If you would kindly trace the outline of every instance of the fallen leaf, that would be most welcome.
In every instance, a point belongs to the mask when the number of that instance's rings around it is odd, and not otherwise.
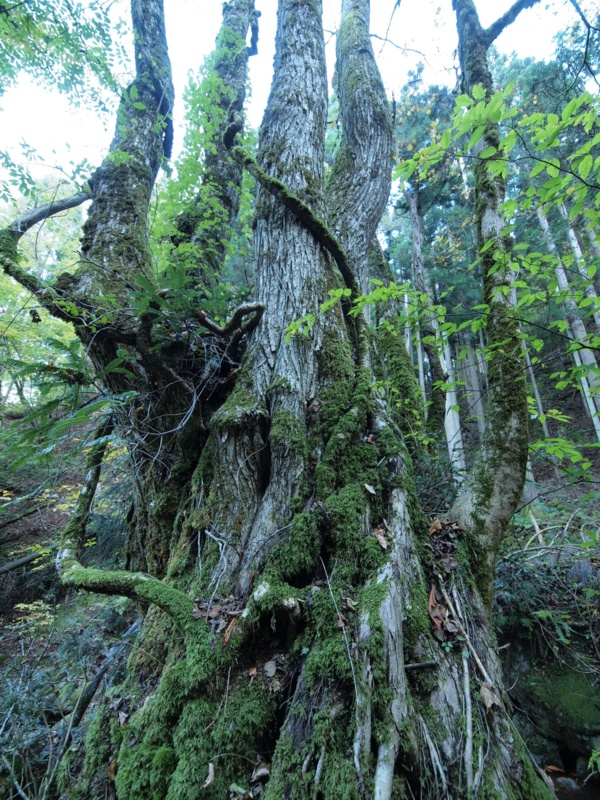
[[[118,768],[117,759],[113,758],[109,763],[107,769],[108,779],[114,782]]]
[[[357,607],[353,601],[349,598],[345,597],[342,597],[344,606],[345,609],[350,611],[355,612],[357,611]]]
[[[453,634],[458,632],[460,630],[457,624],[452,620],[451,619],[447,619],[445,623],[445,630],[449,633]]]
[[[211,761],[208,765],[208,775],[203,785],[204,790],[209,787],[213,784],[215,776],[215,772],[213,763]]]
[[[388,542],[386,538],[382,534],[375,532],[373,532],[373,534],[382,548],[382,549],[386,550],[388,546]]]
[[[248,676],[252,678],[256,676],[257,672],[257,667],[255,666],[248,669]]]
[[[129,718],[128,714],[120,710],[119,715],[119,723],[121,727],[125,725],[127,722]]]
[[[364,486],[365,488],[370,494],[375,495],[376,493],[376,491],[372,485],[368,484],[365,483]]]
[[[447,611],[446,607],[439,603],[436,596],[435,587],[432,587],[429,597],[429,615],[433,622],[436,629],[441,630],[447,618]]]
[[[493,710],[494,706],[501,708],[501,704],[491,685],[487,682],[483,682],[480,688],[480,697],[488,713]]]
[[[271,678],[275,676],[277,669],[277,663],[273,660],[269,660],[264,664],[263,669],[267,677]]]
[[[439,519],[436,518],[432,523],[429,530],[429,535],[432,536],[433,534],[442,530],[442,524]]]
[[[338,621],[336,627],[340,628],[344,628],[348,626],[348,620],[342,614],[338,612]]]
[[[268,780],[270,773],[270,765],[265,762],[260,760],[257,764],[253,772],[250,782],[255,783],[262,782]]]
[[[445,557],[440,560],[442,564],[446,573],[451,573],[458,565],[458,561],[454,557],[450,556]]]
[[[222,642],[222,646],[225,647],[228,643],[232,633],[238,621],[239,617],[235,616],[231,620],[225,632]]]

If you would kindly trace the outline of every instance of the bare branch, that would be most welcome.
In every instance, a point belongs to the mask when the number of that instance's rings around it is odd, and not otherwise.
[[[540,0],[517,0],[512,6],[483,33],[488,46],[492,44],[495,40],[504,30],[507,27],[515,21],[520,12],[537,4]]]
[[[571,5],[572,5],[580,17],[584,24],[587,29],[590,30],[600,31],[600,28],[595,26],[590,23],[576,0],[570,0]]]
[[[11,231],[21,236],[36,224],[43,221],[56,214],[78,206],[92,198],[90,193],[83,191],[68,198],[51,202],[42,206],[36,207],[17,218],[9,227]]]
[[[250,322],[254,323],[250,329],[255,328],[262,316],[265,310],[263,305],[258,303],[243,305],[237,308],[229,322],[224,327],[220,326],[209,318],[204,311],[197,312],[202,324],[202,325],[212,332],[220,336],[228,336],[237,330],[242,327],[242,319],[249,314],[255,314],[255,318],[247,323],[243,327],[245,333],[249,328]]]

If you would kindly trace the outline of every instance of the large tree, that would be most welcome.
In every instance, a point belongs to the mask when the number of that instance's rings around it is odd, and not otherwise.
[[[389,194],[392,157],[391,115],[369,39],[369,0],[344,0],[337,40],[336,90],[340,106],[341,142],[329,173],[324,170],[327,88],[320,0],[279,0],[274,78],[255,156],[239,143],[249,28],[256,23],[252,0],[232,0],[226,7],[214,70],[222,86],[201,188],[173,225],[196,257],[185,264],[195,281],[210,282],[235,216],[243,167],[253,175],[259,187],[255,211],[256,297],[223,326],[213,322],[203,309],[187,305],[187,338],[172,338],[173,290],[160,290],[149,245],[148,208],[157,171],[170,148],[173,93],[161,0],[131,0],[137,75],[123,95],[112,149],[84,192],[24,215],[0,235],[1,266],[55,315],[72,322],[106,387],[116,398],[111,415],[101,422],[80,499],[59,551],[58,567],[65,586],[134,597],[149,609],[126,674],[89,726],[82,776],[66,792],[69,797],[104,797],[114,782],[117,797],[132,800],[242,797],[293,798],[489,797],[539,798],[552,796],[530,762],[510,718],[488,618],[491,571],[499,539],[518,499],[525,473],[520,451],[511,463],[501,435],[526,443],[526,416],[514,387],[516,348],[506,346],[506,313],[500,303],[490,317],[493,351],[492,412],[477,470],[466,485],[462,529],[453,522],[429,524],[419,509],[401,419],[385,394],[396,390],[420,413],[420,392],[403,344],[386,323],[379,332],[349,306],[372,277],[390,277],[375,234]],[[77,559],[108,436],[115,426],[128,445],[133,482],[127,569],[115,572],[85,569]],[[78,268],[50,285],[38,281],[18,265],[19,238],[42,219],[91,199]],[[499,190],[488,182],[478,197],[482,243],[501,230]],[[202,205],[214,201],[219,210],[208,233]],[[318,311],[332,290],[343,298],[327,315]],[[290,321],[310,320],[304,335],[287,336]]]

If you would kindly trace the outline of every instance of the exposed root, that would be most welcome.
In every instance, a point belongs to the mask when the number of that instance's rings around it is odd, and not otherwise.
[[[472,707],[470,689],[469,666],[467,653],[463,649],[462,663],[463,661],[463,681],[465,701],[466,738],[464,754],[465,768],[468,792],[471,793],[474,785],[473,772],[473,738]]]
[[[446,590],[442,577],[438,573],[437,577],[440,585],[440,590],[448,608],[454,619],[461,634],[465,639],[466,644],[485,682],[492,686],[495,684],[489,675],[474,646]]]
[[[317,800],[318,792],[318,788],[320,781],[322,773],[324,763],[325,755],[325,747],[323,744],[320,754],[315,773],[314,783],[313,800]]]
[[[372,694],[373,678],[370,658],[365,646],[363,652],[361,673],[356,692],[355,711],[356,732],[353,744],[353,758],[359,782],[363,782],[363,776],[362,766],[370,754],[372,727]],[[357,642],[359,649],[367,643],[370,633],[367,614],[362,613]]]
[[[419,723],[428,748],[432,765],[435,771],[436,781],[438,777],[444,792],[438,795],[439,800],[443,800],[448,794],[448,785],[444,769],[436,746],[430,734],[423,717],[419,714]]]

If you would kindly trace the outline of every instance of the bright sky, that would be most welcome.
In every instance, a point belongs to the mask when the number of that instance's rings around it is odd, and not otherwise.
[[[112,136],[114,118],[99,119],[89,108],[71,109],[65,96],[37,87],[30,79],[24,78],[0,98],[0,146],[17,156],[21,140],[36,148],[47,164],[61,166],[87,158],[94,165],[100,163]],[[396,0],[372,0],[372,33],[384,38],[389,27],[388,38],[394,45],[374,39],[374,47],[389,95],[399,91],[408,73],[420,60],[426,64],[425,83],[443,83],[454,87],[456,80],[456,38],[451,0],[401,0],[393,14]],[[181,145],[183,114],[182,93],[190,70],[197,70],[205,55],[212,49],[221,19],[221,0],[165,0],[170,51],[178,100],[174,111],[177,131],[175,149]],[[534,8],[521,13],[517,21],[498,38],[496,45],[503,52],[515,52],[521,57],[549,58],[553,52],[552,38],[556,32],[573,23],[577,17],[569,0],[543,0]],[[258,55],[251,59],[252,98],[248,111],[250,125],[258,128],[267,99],[272,71],[276,17],[276,0],[256,0],[257,7],[261,12]],[[333,69],[335,38],[333,34],[339,17],[340,0],[323,0],[329,68]],[[487,26],[510,7],[512,0],[475,0],[482,23]],[[112,10],[127,18],[127,0],[117,0]],[[595,0],[588,0],[581,5],[591,11]]]

